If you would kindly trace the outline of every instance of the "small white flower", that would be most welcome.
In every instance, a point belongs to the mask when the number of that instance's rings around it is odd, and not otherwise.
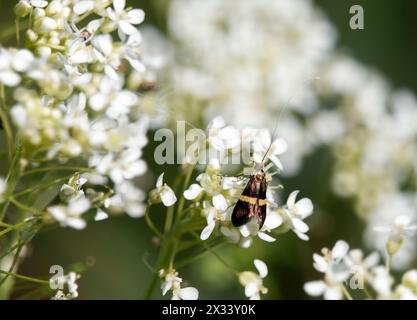
[[[150,198],[157,203],[162,201],[163,204],[167,207],[172,206],[177,200],[176,196],[174,192],[167,184],[163,182],[163,178],[164,174],[163,172],[158,178],[156,183],[156,187],[155,189],[151,191],[151,195]]]
[[[65,184],[61,187],[60,192],[60,196],[62,200],[66,201],[85,196],[84,195],[84,191],[83,193],[82,186],[87,182],[87,178],[82,177],[81,178],[79,174],[76,174],[70,178],[67,184]]]
[[[394,221],[391,225],[387,226],[375,227],[375,231],[384,232],[389,232],[391,237],[396,238],[401,238],[406,235],[412,235],[416,230],[417,232],[417,224],[412,224],[412,220],[409,216],[405,215],[401,215],[397,217],[396,217]]]
[[[392,292],[392,286],[394,282],[394,281],[393,277],[392,277],[384,266],[377,266],[371,270],[371,274],[369,280],[369,282],[379,297],[377,298],[386,299],[391,296]]]
[[[338,240],[330,252],[327,248],[323,248],[322,251],[323,255],[321,255],[314,253],[313,256],[314,263],[313,264],[314,268],[318,271],[325,274],[330,278],[336,282],[342,282],[348,278],[350,274],[350,269],[346,262],[346,256],[349,250],[349,246],[344,240]]]
[[[226,211],[228,208],[227,200],[222,194],[218,194],[213,196],[212,201],[212,206],[211,206],[205,210],[206,216],[207,225],[202,231],[200,236],[201,240],[207,240],[210,236],[214,229],[219,223],[220,221],[224,221],[226,218]]]
[[[254,272],[248,271],[241,272],[239,275],[239,280],[241,284],[245,287],[245,295],[251,300],[260,300],[260,294],[266,294],[269,290],[263,286],[263,279],[268,275],[268,269],[265,263],[259,259],[255,259],[254,264],[259,274],[255,274]]]
[[[286,141],[282,138],[278,138],[271,143],[272,139],[269,130],[259,130],[254,140],[254,145],[253,143],[254,151],[253,158],[256,163],[261,163],[264,157],[271,160],[279,170],[283,170],[283,166],[278,156],[282,155],[287,151],[288,147]]]
[[[295,201],[299,191],[293,191],[289,196],[287,202],[287,207],[285,211],[287,218],[291,228],[298,237],[303,240],[307,240],[310,238],[305,234],[309,229],[308,225],[302,220],[310,216],[313,212],[313,205],[310,199],[306,198],[303,198],[297,201]]]
[[[132,182],[126,180],[121,183],[115,185],[115,194],[104,202],[104,206],[109,209],[118,213],[125,212],[131,217],[136,218],[142,217],[145,214],[146,206],[143,202],[146,196],[144,192],[140,189],[135,186]]]
[[[107,11],[108,17],[117,25],[119,34],[122,39],[126,35],[131,35],[139,31],[133,26],[141,23],[144,21],[145,15],[144,11],[140,9],[134,9],[129,11],[125,11],[125,7],[126,1],[124,0],[113,0],[113,5],[114,9],[108,8]]]
[[[304,288],[305,292],[311,296],[316,297],[323,295],[325,300],[341,300],[343,297],[343,293],[340,284],[336,283],[327,282],[322,280],[316,280],[318,281],[314,281],[308,282],[304,284]]]
[[[79,198],[69,202],[68,205],[60,205],[52,206],[47,209],[53,218],[57,221],[64,227],[68,226],[78,230],[86,228],[86,222],[81,218],[82,214],[86,212],[90,207],[90,202],[85,198]]]
[[[178,273],[174,270],[167,272],[165,270],[161,269],[159,273],[161,278],[165,279],[164,280],[161,285],[162,295],[165,295],[168,291],[172,290],[172,300],[198,300],[199,293],[197,289],[193,287],[189,287],[181,288],[182,278],[178,277]]]

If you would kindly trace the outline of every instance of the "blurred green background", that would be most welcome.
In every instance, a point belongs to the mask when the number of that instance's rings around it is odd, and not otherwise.
[[[88,268],[80,280],[80,299],[141,299],[152,274],[143,261],[145,259],[152,263],[156,255],[156,247],[153,243],[152,236],[143,219],[133,219],[122,215],[100,223],[91,223],[85,231],[79,231],[63,228],[45,231],[37,236],[31,245],[28,255],[20,267],[20,273],[35,276],[47,276],[50,266],[56,264],[68,266],[76,262],[94,261],[94,265]],[[272,244],[256,241],[250,249],[241,249],[231,245],[218,250],[219,254],[238,270],[253,270],[252,258],[260,258],[269,265],[270,274],[264,283],[269,289],[266,299],[289,299],[306,298],[302,288],[304,282],[318,277],[312,266],[312,254],[324,246],[332,246],[337,239],[344,239],[354,246],[361,246],[363,226],[355,214],[348,200],[338,199],[331,195],[328,178],[331,170],[331,156],[329,150],[321,149],[306,159],[303,170],[295,177],[281,181],[286,187],[284,192],[300,188],[303,196],[310,197],[315,205],[315,214],[308,220],[311,227],[309,242],[303,242],[292,233],[285,234]],[[389,78],[395,87],[407,87],[417,91],[416,71],[417,67],[417,44],[416,40],[417,26],[417,2],[413,0],[384,0],[352,1],[316,0],[316,4],[323,9],[339,32],[339,45],[359,60],[379,70]],[[199,287],[201,299],[215,299],[244,298],[243,289],[236,280],[235,276],[209,254],[189,267],[180,270],[182,278]],[[153,25],[165,32],[165,9],[169,0],[129,1],[132,6],[143,8],[147,15],[146,23]],[[168,183],[178,169],[174,166],[158,167],[153,164],[153,145],[149,145],[146,150],[147,160],[155,176],[149,175],[144,182],[150,189],[160,171],[165,171]],[[365,29],[354,31],[349,28],[349,7],[355,4],[363,5],[365,13]],[[15,2],[1,0],[1,26],[2,31],[13,23],[12,9]],[[155,219],[162,222],[163,210],[153,212]],[[159,291],[152,297],[160,298]]]

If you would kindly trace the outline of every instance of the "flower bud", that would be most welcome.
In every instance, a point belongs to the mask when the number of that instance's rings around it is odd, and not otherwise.
[[[56,92],[56,97],[61,100],[65,100],[66,99],[71,95],[73,91],[73,87],[71,84],[71,83],[65,81],[63,82],[62,82],[57,93]]]
[[[149,194],[148,202],[151,204],[156,204],[161,203],[161,199],[160,194],[157,189],[154,189],[150,191]]]
[[[45,17],[46,13],[44,12],[46,11],[40,8],[35,8],[33,12],[33,18],[36,19],[40,18]]]
[[[415,270],[410,270],[405,273],[402,278],[402,284],[407,287],[417,290],[417,270],[413,269]]]
[[[32,29],[28,29],[26,32],[26,37],[29,42],[35,42],[38,38],[38,34],[33,31]]]
[[[37,55],[39,55],[39,56],[47,58],[48,57],[51,55],[51,48],[46,46],[40,46],[42,47],[38,47],[36,50]]]
[[[389,255],[392,256],[399,250],[403,242],[401,238],[397,239],[389,239],[386,245],[386,248]]]
[[[30,4],[26,1],[25,0],[21,0],[15,5],[14,9],[15,15],[22,18],[26,16],[31,12],[32,8]]]
[[[60,1],[59,1],[53,0],[55,1],[50,2],[46,9],[46,13],[51,16],[59,14],[62,10],[62,5]]]
[[[34,26],[35,30],[41,33],[47,33],[52,31],[56,29],[57,28],[57,24],[54,19],[53,19],[49,17],[41,17],[43,18],[36,19],[34,23]]]

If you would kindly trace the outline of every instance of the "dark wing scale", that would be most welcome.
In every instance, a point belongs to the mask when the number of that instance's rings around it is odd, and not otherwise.
[[[252,205],[246,202],[239,200],[236,204],[233,210],[232,215],[232,222],[233,226],[238,227],[239,227],[247,223],[251,217],[250,216],[250,206],[253,206]]]
[[[265,205],[263,206],[257,206],[257,216],[259,229],[261,229],[265,221],[266,216],[266,212],[267,206]]]

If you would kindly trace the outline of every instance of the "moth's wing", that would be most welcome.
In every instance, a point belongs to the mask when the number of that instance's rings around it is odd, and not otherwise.
[[[250,208],[251,204],[248,204],[250,203],[239,200],[236,204],[233,210],[231,219],[232,221],[233,226],[238,227],[243,225],[247,223],[251,217],[250,216]]]
[[[256,214],[258,222],[259,230],[261,229],[265,221],[266,215],[267,206],[265,205],[261,206],[256,206]]]

